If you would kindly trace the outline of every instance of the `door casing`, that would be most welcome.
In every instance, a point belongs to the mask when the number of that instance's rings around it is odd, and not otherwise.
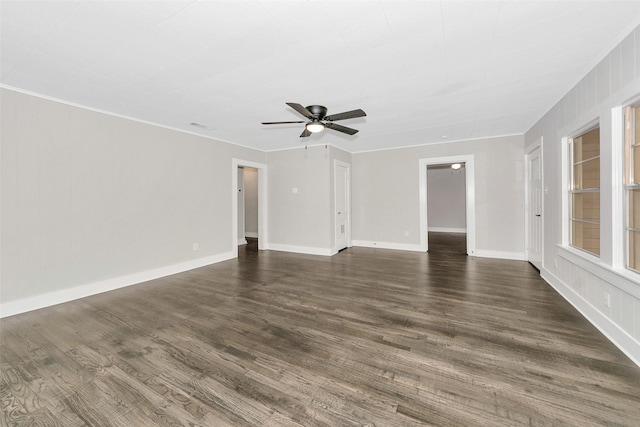
[[[233,158],[232,161],[231,180],[232,210],[231,214],[232,224],[231,230],[232,234],[232,253],[234,257],[238,256],[238,181],[238,168],[244,166],[254,168],[258,170],[258,250],[268,249],[267,209],[268,205],[267,192],[267,165],[265,164],[241,159]]]
[[[352,246],[351,239],[351,207],[350,180],[351,164],[335,159],[334,162],[334,219],[333,223],[334,227],[334,246],[331,252],[335,253],[345,248]],[[338,177],[340,173],[344,173],[344,181]],[[344,185],[343,191],[339,191],[338,185]],[[341,195],[345,198],[341,201],[338,199]],[[343,226],[345,227],[344,232],[341,231]]]
[[[525,155],[525,258],[539,270],[541,270],[543,265],[543,248],[544,218],[543,214],[544,210],[544,197],[543,193],[544,183],[544,179],[542,163],[543,157],[542,138],[540,138]],[[532,182],[532,166],[531,162],[538,158],[539,178],[538,182]]]
[[[465,163],[466,213],[466,221],[467,231],[466,236],[467,242],[467,254],[470,256],[475,256],[476,248],[476,232],[475,209],[475,162],[473,153],[466,155],[450,156],[419,159],[419,195],[420,217],[420,251],[428,251],[428,239],[427,232],[428,228],[427,207],[427,166],[448,163]]]

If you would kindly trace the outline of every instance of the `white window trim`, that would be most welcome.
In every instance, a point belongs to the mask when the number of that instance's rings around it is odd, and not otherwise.
[[[624,112],[625,106],[612,108],[611,115],[612,128],[611,132],[612,140],[611,164],[612,200],[612,243],[611,264],[614,269],[623,269],[633,273],[634,271],[627,268],[628,240],[626,231],[628,210],[627,207],[627,198],[625,186],[626,181],[625,172],[625,160],[624,119]]]
[[[570,212],[569,205],[570,201],[569,196],[571,187],[570,178],[570,174],[569,172],[572,165],[570,163],[570,156],[571,146],[569,136],[562,137],[562,151],[561,155],[562,167],[561,169],[562,173],[562,189],[561,193],[562,197],[562,238],[561,242],[564,247],[572,247],[570,244]]]
[[[562,174],[562,245],[574,253],[587,259],[598,263],[602,263],[602,213],[600,216],[600,255],[594,254],[571,244],[571,233],[572,213],[570,207],[572,190],[573,151],[572,146],[574,138],[585,134],[596,128],[601,129],[599,120],[595,119],[577,130],[562,138]],[[601,194],[602,192],[601,184],[597,191]],[[602,196],[599,201],[602,205]],[[600,212],[602,212],[602,206],[600,206]],[[602,140],[602,135],[599,139]]]
[[[626,157],[625,152],[626,148],[625,133],[625,107],[640,108],[640,97],[636,97],[618,107],[612,108],[612,138],[614,150],[612,154],[613,192],[612,196],[613,200],[613,237],[612,267],[621,275],[637,282],[640,278],[640,271],[627,266],[629,250],[629,243],[627,229],[629,217],[628,200],[626,177]]]

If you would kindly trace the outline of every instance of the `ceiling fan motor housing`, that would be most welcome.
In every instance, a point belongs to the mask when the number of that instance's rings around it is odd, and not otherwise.
[[[310,105],[312,106],[307,106],[306,109],[313,115],[315,120],[323,120],[327,113],[327,108],[323,106],[319,105]]]

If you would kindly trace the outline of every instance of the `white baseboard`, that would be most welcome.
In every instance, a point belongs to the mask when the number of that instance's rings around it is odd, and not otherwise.
[[[417,244],[406,244],[390,242],[379,242],[359,240],[353,240],[353,246],[387,249],[411,251],[424,252],[424,250]],[[513,260],[525,260],[525,253],[502,251],[480,250],[476,249],[474,256],[489,258],[495,258]]]
[[[193,269],[216,263],[233,258],[233,252],[226,252],[220,254],[179,263],[154,269],[86,284],[67,289],[59,290],[0,304],[0,318],[6,317],[34,310],[59,304],[101,293],[133,285]]]
[[[248,244],[247,240],[245,239],[247,238],[241,238],[243,239],[238,239],[238,244],[239,246]]]
[[[245,237],[256,238],[258,238],[258,234],[257,232],[253,232],[245,231]]]
[[[565,284],[551,272],[543,267],[541,271],[541,277],[561,295],[566,300],[571,304],[594,326],[614,344],[637,365],[640,367],[640,343],[632,337],[578,294]]]
[[[501,251],[487,250],[477,249],[477,247],[473,255],[478,257],[489,258],[494,258],[512,260],[518,260],[522,261],[526,260],[524,252],[517,252]]]
[[[419,244],[409,244],[390,242],[380,242],[360,240],[353,240],[352,244],[354,246],[372,248],[388,249],[409,251],[413,251],[424,252],[421,248]]]
[[[460,228],[440,227],[430,227],[429,226],[428,231],[433,232],[440,232],[459,233],[466,233],[466,228]]]
[[[304,246],[290,245],[285,244],[269,243],[266,249],[279,251],[299,253],[306,254],[314,255],[331,256],[336,253],[330,248],[308,247]]]

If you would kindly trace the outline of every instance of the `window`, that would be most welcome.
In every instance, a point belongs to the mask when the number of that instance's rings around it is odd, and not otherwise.
[[[570,179],[571,185],[569,202],[570,216],[570,245],[598,256],[600,255],[600,140],[599,127],[571,139],[571,162]]]
[[[626,267],[640,272],[640,107],[633,107],[629,106],[625,108],[624,120],[625,160],[625,183],[626,215],[626,240],[627,246]]]

